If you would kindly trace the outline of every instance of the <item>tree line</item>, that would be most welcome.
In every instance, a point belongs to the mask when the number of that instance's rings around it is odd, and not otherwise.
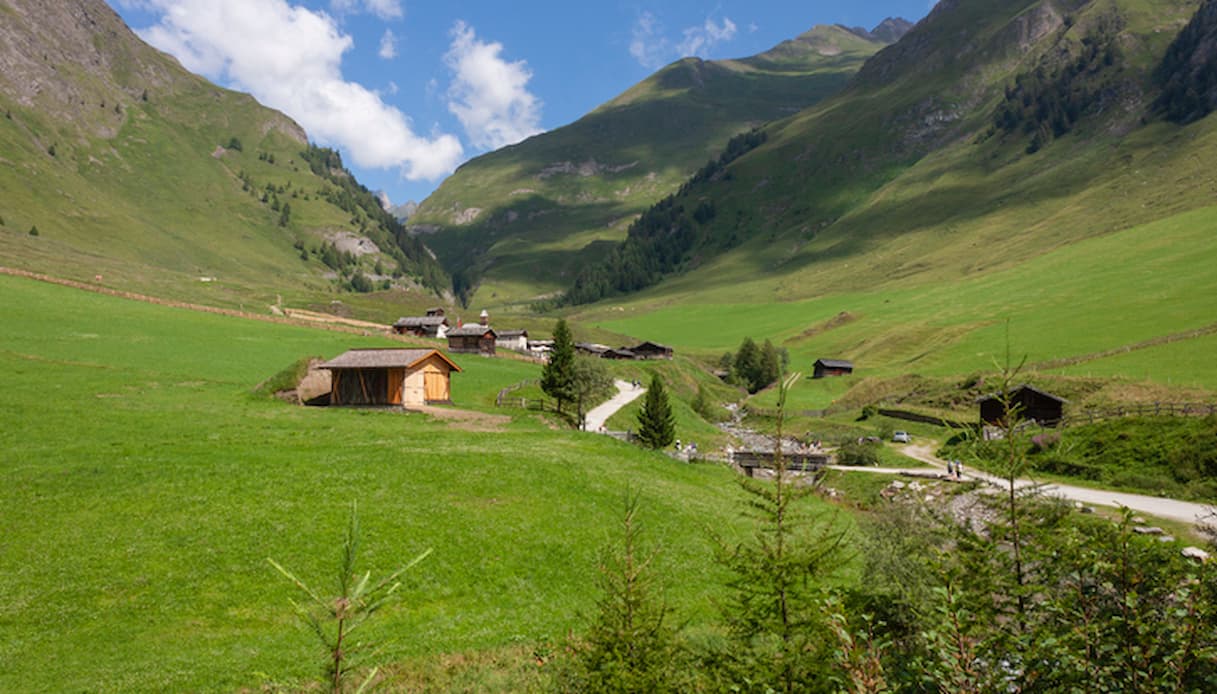
[[[1046,55],[1032,71],[1019,74],[1012,85],[1006,87],[1003,99],[993,115],[993,129],[1004,133],[1031,135],[1026,152],[1034,153],[1050,142],[1072,131],[1083,117],[1100,112],[1117,98],[1121,90],[1124,59],[1119,44],[1119,37],[1125,21],[1117,14],[1111,13],[1097,19],[1077,45],[1064,43],[1062,51]]]
[[[1162,91],[1153,104],[1155,111],[1176,124],[1186,124],[1204,118],[1217,107],[1217,47],[1217,0],[1206,0],[1169,47],[1153,76]]]
[[[332,148],[319,147],[310,143],[301,154],[313,173],[332,184],[318,193],[330,203],[352,215],[351,223],[359,227],[360,232],[375,241],[380,248],[397,262],[402,271],[415,277],[426,287],[437,293],[445,291],[451,286],[450,278],[432,257],[421,240],[408,232],[403,224],[384,208],[373,193],[357,181],[343,165],[340,154]]]

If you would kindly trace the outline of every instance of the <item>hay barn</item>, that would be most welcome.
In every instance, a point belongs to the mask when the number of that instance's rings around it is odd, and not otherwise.
[[[450,373],[462,370],[444,354],[435,349],[355,349],[347,352],[319,366],[332,374],[330,404],[336,406],[409,406],[451,402]]]

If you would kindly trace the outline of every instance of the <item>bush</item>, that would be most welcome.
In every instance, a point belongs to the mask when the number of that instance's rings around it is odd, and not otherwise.
[[[39,231],[35,224],[30,229],[28,233],[31,236],[39,236]]]
[[[879,450],[882,444],[878,442],[864,440],[851,440],[841,445],[837,452],[837,460],[838,464],[850,466],[877,466],[880,461]]]

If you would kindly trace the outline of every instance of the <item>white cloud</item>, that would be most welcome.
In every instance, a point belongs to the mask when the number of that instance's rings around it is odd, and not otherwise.
[[[737,27],[729,18],[723,18],[721,25],[717,25],[708,17],[702,25],[684,29],[682,41],[676,46],[677,52],[682,56],[692,56],[703,55],[718,43],[731,40],[736,35]]]
[[[397,56],[396,37],[392,30],[386,29],[381,38],[378,51],[378,56],[383,59],[390,60]]]
[[[665,36],[662,25],[652,13],[644,12],[639,15],[632,30],[630,53],[641,65],[650,69],[656,69],[675,59],[688,56],[704,56],[718,44],[733,39],[738,31],[736,24],[725,16],[719,24],[709,17],[700,25],[685,28],[681,33],[681,41],[674,43]]]
[[[299,122],[317,141],[342,147],[356,166],[371,168],[399,168],[410,180],[434,180],[451,172],[462,158],[462,146],[454,135],[437,133],[425,138],[414,133],[409,118],[362,85],[344,80],[341,70],[342,55],[354,44],[327,14],[289,5],[285,0],[147,0],[162,14],[159,23],[139,33],[151,44],[177,57],[188,69],[249,92],[266,105],[283,111]]]
[[[516,143],[540,131],[541,102],[526,88],[532,75],[524,61],[508,62],[501,57],[502,44],[478,40],[474,30],[459,20],[452,29],[452,42],[443,59],[453,73],[453,81],[448,90],[448,108],[462,124],[470,141],[477,147],[492,149]]]
[[[384,20],[401,19],[405,14],[400,0],[331,0],[331,8],[336,12],[342,14],[355,14],[364,12],[372,14]]]
[[[652,69],[656,69],[668,62],[669,46],[668,42],[662,35],[662,27],[654,15],[649,12],[643,12],[638,18],[632,30],[632,38],[629,49],[632,57],[645,67]]]

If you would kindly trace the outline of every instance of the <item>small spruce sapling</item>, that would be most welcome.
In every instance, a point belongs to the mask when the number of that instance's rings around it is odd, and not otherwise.
[[[301,602],[291,601],[298,615],[316,635],[326,652],[324,667],[326,682],[332,692],[341,693],[345,690],[348,675],[374,654],[365,643],[351,640],[354,633],[394,598],[400,585],[400,577],[430,554],[430,548],[376,583],[372,583],[370,571],[359,575],[355,570],[359,541],[359,528],[356,504],[352,502],[348,526],[343,543],[338,576],[337,596],[324,596],[272,559],[267,560],[275,569],[295,585],[304,596]],[[378,667],[372,669],[356,691],[361,692],[368,687],[378,672]]]

